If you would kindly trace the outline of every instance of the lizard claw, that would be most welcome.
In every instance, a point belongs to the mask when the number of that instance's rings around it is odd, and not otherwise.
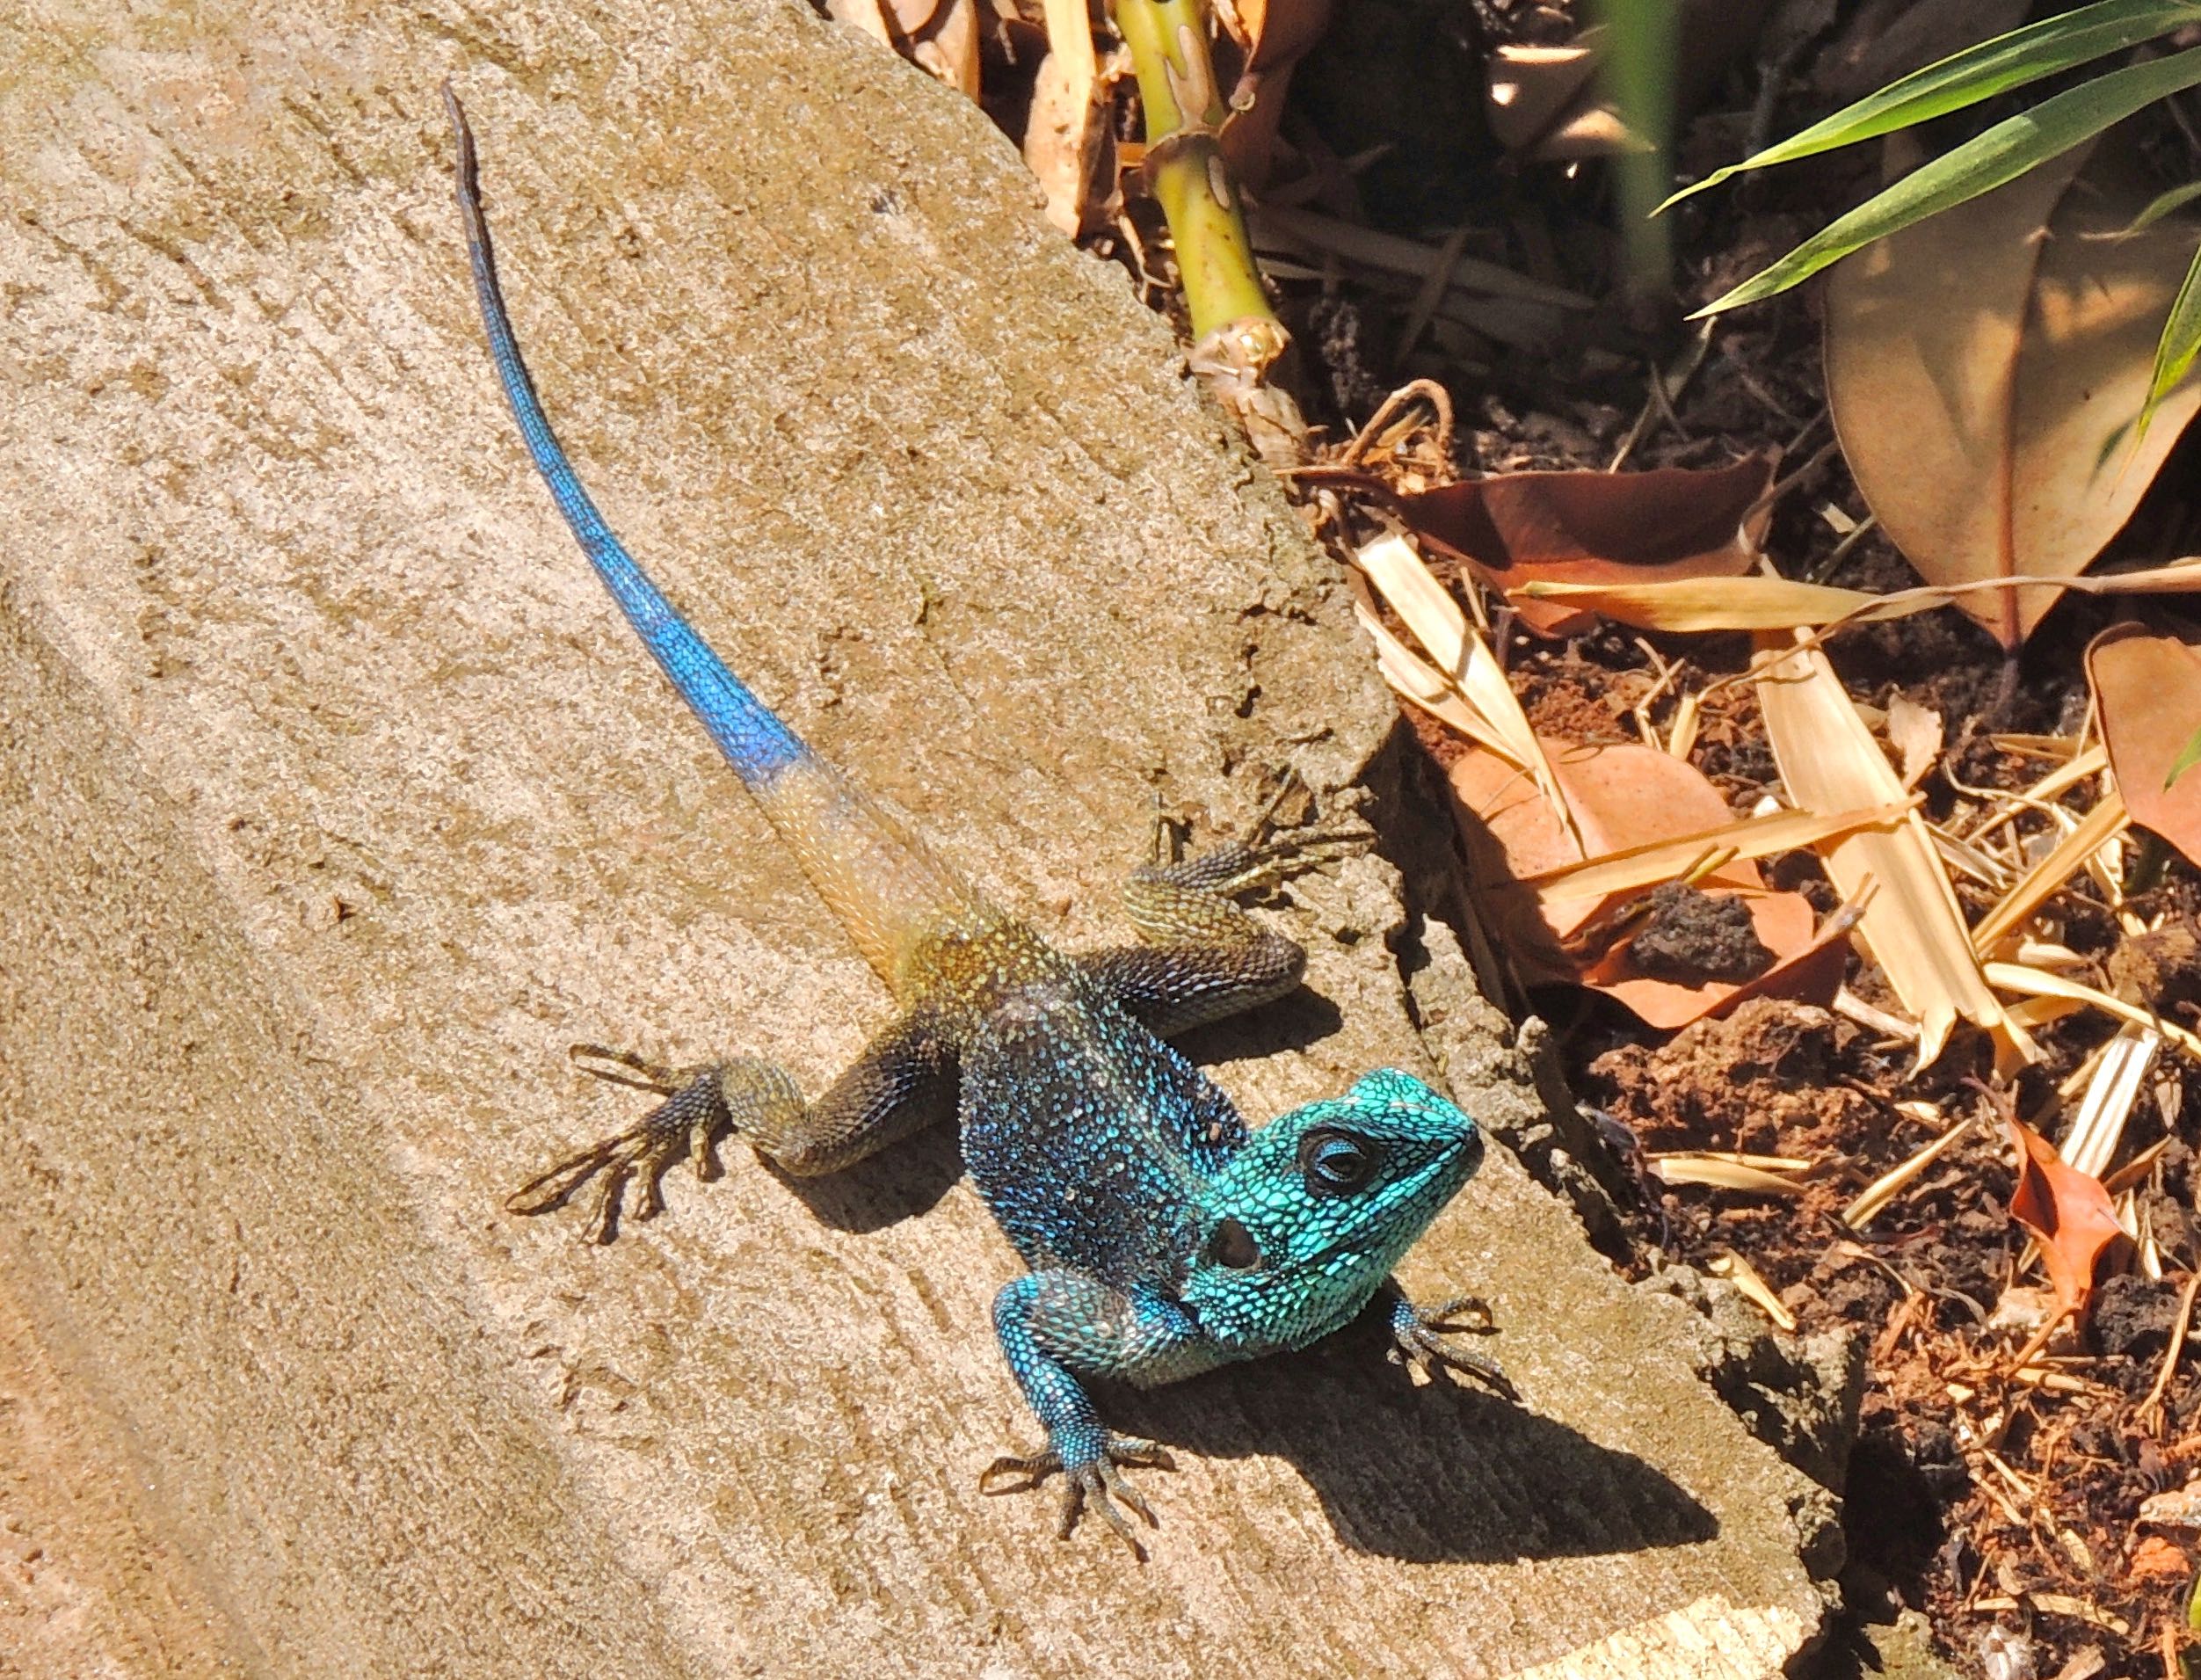
[[[1121,1473],[1120,1465],[1173,1470],[1173,1460],[1166,1450],[1153,1441],[1108,1433],[1099,1457],[1090,1462],[1066,1467],[1059,1451],[1052,1447],[1028,1455],[999,1457],[980,1474],[980,1491],[991,1495],[1032,1490],[1058,1471],[1066,1477],[1057,1538],[1067,1540],[1089,1502],[1143,1563],[1148,1554],[1117,1501],[1144,1519],[1149,1527],[1159,1527],[1158,1519],[1147,1502]],[[1006,1486],[989,1486],[992,1478],[1012,1474],[1024,1479]]]
[[[613,1241],[629,1182],[636,1182],[634,1218],[647,1221],[664,1207],[659,1180],[679,1156],[687,1153],[701,1180],[715,1175],[708,1142],[724,1122],[725,1108],[718,1070],[708,1067],[678,1073],[595,1045],[575,1045],[570,1052],[577,1065],[599,1077],[658,1093],[667,1099],[636,1125],[557,1162],[505,1198],[507,1211],[523,1215],[545,1212],[563,1205],[592,1178],[601,1177],[591,1210],[590,1238],[599,1244]],[[630,1077],[591,1064],[601,1060],[632,1071]]]
[[[1488,1305],[1478,1296],[1459,1296],[1427,1309],[1401,1299],[1393,1311],[1391,1325],[1394,1344],[1390,1356],[1393,1362],[1407,1366],[1435,1380],[1439,1367],[1472,1377],[1507,1400],[1518,1400],[1518,1393],[1496,1361],[1448,1340],[1463,1335],[1495,1335],[1496,1326]],[[1454,1322],[1462,1314],[1469,1315],[1474,1322]]]

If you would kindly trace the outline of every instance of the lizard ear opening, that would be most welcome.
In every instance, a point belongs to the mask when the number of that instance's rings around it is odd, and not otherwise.
[[[1222,1266],[1235,1270],[1246,1270],[1260,1265],[1263,1256],[1258,1242],[1241,1223],[1234,1218],[1226,1217],[1217,1225],[1205,1247],[1206,1257]]]

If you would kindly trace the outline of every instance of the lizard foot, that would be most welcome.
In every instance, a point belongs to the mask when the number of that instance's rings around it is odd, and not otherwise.
[[[1059,1471],[1067,1477],[1057,1532],[1058,1539],[1068,1539],[1089,1502],[1142,1563],[1147,1560],[1147,1553],[1116,1502],[1120,1501],[1153,1528],[1159,1522],[1147,1502],[1121,1474],[1120,1465],[1173,1470],[1173,1461],[1167,1451],[1154,1441],[1108,1433],[1105,1436],[1099,1455],[1089,1462],[1065,1467],[1061,1453],[1052,1446],[1030,1455],[999,1457],[979,1477],[981,1492],[990,1495],[1029,1491]],[[1002,1486],[989,1485],[994,1477],[1017,1475],[1024,1480]]]
[[[1302,826],[1283,818],[1283,809],[1296,798],[1301,802],[1300,823],[1311,812],[1312,794],[1297,771],[1287,771],[1276,791],[1240,834],[1188,860],[1181,855],[1182,830],[1177,821],[1159,813],[1154,825],[1151,868],[1226,898],[1263,891],[1322,864],[1365,850],[1375,840],[1374,831],[1363,825]]]
[[[1391,1324],[1394,1344],[1390,1357],[1434,1380],[1440,1366],[1476,1378],[1506,1399],[1518,1400],[1519,1394],[1495,1360],[1453,1342],[1450,1338],[1469,1335],[1495,1335],[1496,1326],[1488,1305],[1478,1297],[1461,1295],[1426,1309],[1401,1298],[1393,1308]],[[1457,1321],[1464,1314],[1470,1321]]]
[[[592,1178],[602,1177],[592,1210],[590,1236],[597,1243],[608,1243],[615,1235],[625,1189],[631,1181],[640,1180],[636,1218],[646,1220],[662,1209],[661,1176],[683,1153],[689,1154],[701,1180],[715,1175],[709,1152],[711,1138],[729,1122],[720,1069],[709,1066],[678,1072],[597,1044],[576,1044],[569,1053],[577,1065],[599,1078],[656,1093],[666,1099],[636,1125],[560,1161],[506,1197],[507,1211],[523,1215],[545,1212],[563,1205]],[[600,1059],[626,1073],[592,1065]]]

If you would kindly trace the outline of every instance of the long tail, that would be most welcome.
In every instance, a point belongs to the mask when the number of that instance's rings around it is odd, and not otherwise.
[[[501,383],[535,464],[578,543],[639,637],[703,724],[811,880],[882,977],[901,992],[913,949],[927,938],[986,912],[977,894],[835,769],[817,756],[736,677],[658,589],[612,532],[582,485],[552,429],[522,358],[503,299],[480,196],[474,136],[448,84],[444,96],[457,142],[456,189],[479,305]]]

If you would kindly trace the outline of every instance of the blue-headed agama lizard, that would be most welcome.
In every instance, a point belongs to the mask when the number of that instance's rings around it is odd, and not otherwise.
[[[1066,1479],[1058,1532],[1066,1538],[1088,1502],[1144,1558],[1119,1502],[1153,1524],[1151,1510],[1119,1467],[1170,1465],[1163,1448],[1104,1426],[1082,1379],[1160,1385],[1238,1360],[1303,1347],[1340,1328],[1387,1290],[1396,1353],[1426,1371],[1439,1363],[1506,1386],[1490,1361],[1447,1342],[1472,1298],[1418,1309],[1390,1284],[1390,1270],[1476,1169],[1485,1147],[1475,1122],[1419,1080],[1394,1070],[1368,1073],[1342,1097],[1304,1106],[1251,1132],[1224,1093],[1161,1037],[1283,995],[1299,983],[1304,952],[1252,919],[1234,900],[1304,868],[1304,847],[1239,840],[1194,859],[1138,869],[1125,893],[1138,946],[1066,956],[984,898],[840,773],[817,757],[723,665],[622,548],[576,477],[526,370],[499,289],[468,123],[447,87],[458,148],[457,188],[476,291],[498,374],[537,469],[600,580],[896,1000],[899,1013],[814,1102],[778,1065],[745,1057],[678,1072],[585,1045],[665,1100],[635,1126],[559,1163],[512,1196],[513,1211],[546,1211],[599,1175],[592,1234],[610,1240],[628,1183],[638,1180],[637,1218],[658,1210],[657,1179],[684,1153],[708,1176],[715,1139],[730,1132],[789,1175],[828,1174],[954,1113],[970,1177],[1029,1271],[999,1290],[992,1313],[1001,1351],[1048,1438],[1042,1451],[998,1460],[981,1479],[991,1492],[1033,1487],[1059,1471]]]

